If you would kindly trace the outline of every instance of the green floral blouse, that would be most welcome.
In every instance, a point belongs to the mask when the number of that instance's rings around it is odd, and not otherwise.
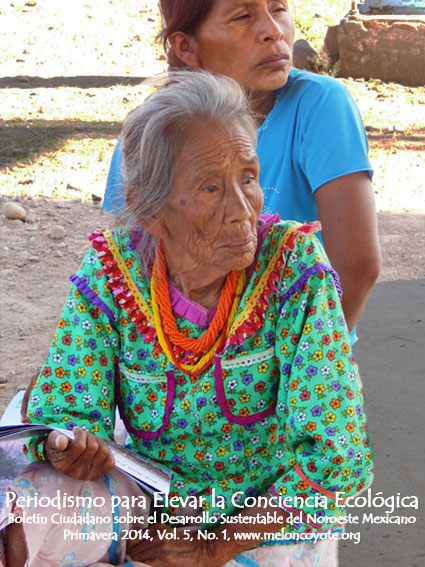
[[[203,509],[211,515],[238,513],[247,496],[272,495],[276,505],[295,515],[296,521],[284,529],[289,532],[305,532],[335,529],[343,512],[341,501],[365,488],[371,480],[372,457],[357,367],[352,356],[349,337],[338,294],[339,283],[317,238],[311,234],[316,227],[281,221],[274,223],[260,218],[261,237],[255,261],[248,273],[247,283],[236,319],[225,345],[210,368],[195,378],[181,372],[168,361],[159,345],[153,323],[150,298],[150,284],[136,251],[136,235],[124,230],[94,233],[90,238],[92,245],[77,275],[71,278],[73,284],[45,364],[29,401],[28,416],[33,423],[51,423],[70,430],[77,424],[104,438],[113,440],[116,406],[129,432],[133,449],[166,466],[173,471],[171,496],[203,495]],[[176,319],[181,330],[187,328],[194,337],[205,328],[179,315]],[[34,441],[28,450],[32,459],[43,459],[40,449]]]

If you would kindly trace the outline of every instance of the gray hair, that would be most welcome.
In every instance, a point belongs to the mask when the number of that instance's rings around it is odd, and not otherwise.
[[[225,123],[237,122],[243,126],[256,145],[256,128],[244,90],[232,79],[212,74],[205,71],[177,71],[170,74],[166,83],[129,114],[124,122],[121,134],[123,153],[122,173],[126,199],[126,205],[120,219],[127,227],[141,231],[141,238],[138,245],[138,250],[146,268],[153,260],[157,243],[154,237],[140,227],[144,220],[150,219],[159,214],[167,202],[175,181],[175,160],[178,152],[184,142],[188,128],[194,119],[204,119]]]

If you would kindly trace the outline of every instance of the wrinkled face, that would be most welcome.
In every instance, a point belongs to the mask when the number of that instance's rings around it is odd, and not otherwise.
[[[215,0],[214,5],[194,36],[194,46],[201,67],[216,73],[230,76],[247,89],[258,91],[271,91],[281,87],[286,83],[291,66],[294,34],[294,27],[287,0]]]
[[[237,123],[224,125],[216,122],[198,120],[191,124],[176,160],[175,167],[175,183],[167,203],[160,216],[160,237],[163,241],[168,266],[178,263],[181,270],[191,270],[195,268],[208,266],[208,270],[213,277],[222,277],[232,270],[248,267],[253,261],[257,244],[257,222],[263,203],[263,194],[258,182],[259,166],[254,141],[244,127]]]

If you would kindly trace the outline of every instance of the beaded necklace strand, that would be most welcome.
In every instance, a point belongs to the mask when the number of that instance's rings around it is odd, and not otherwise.
[[[158,250],[151,278],[151,293],[154,321],[159,343],[170,362],[179,368],[182,372],[192,375],[201,373],[210,365],[216,352],[224,343],[229,331],[233,324],[240,302],[246,278],[245,269],[241,272],[233,271],[227,276],[225,284],[222,289],[216,313],[208,329],[197,340],[179,331],[172,309],[168,287],[165,258],[161,245]],[[195,358],[201,356],[195,364],[182,363],[178,360],[175,351],[177,346],[185,351],[194,354]],[[160,269],[157,277],[157,267]]]

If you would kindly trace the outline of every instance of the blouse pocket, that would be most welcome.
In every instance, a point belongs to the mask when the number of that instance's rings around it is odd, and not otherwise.
[[[138,438],[147,439],[157,439],[168,424],[175,391],[174,373],[170,371],[160,375],[149,375],[131,370],[121,361],[119,365],[119,381],[117,381],[116,395],[121,417],[127,429]]]
[[[240,356],[232,360],[225,360],[219,357],[216,358],[214,372],[218,402],[223,413],[230,422],[245,425],[256,422],[275,413],[280,375],[278,364],[275,355],[275,348],[271,347],[264,351],[244,356]]]

